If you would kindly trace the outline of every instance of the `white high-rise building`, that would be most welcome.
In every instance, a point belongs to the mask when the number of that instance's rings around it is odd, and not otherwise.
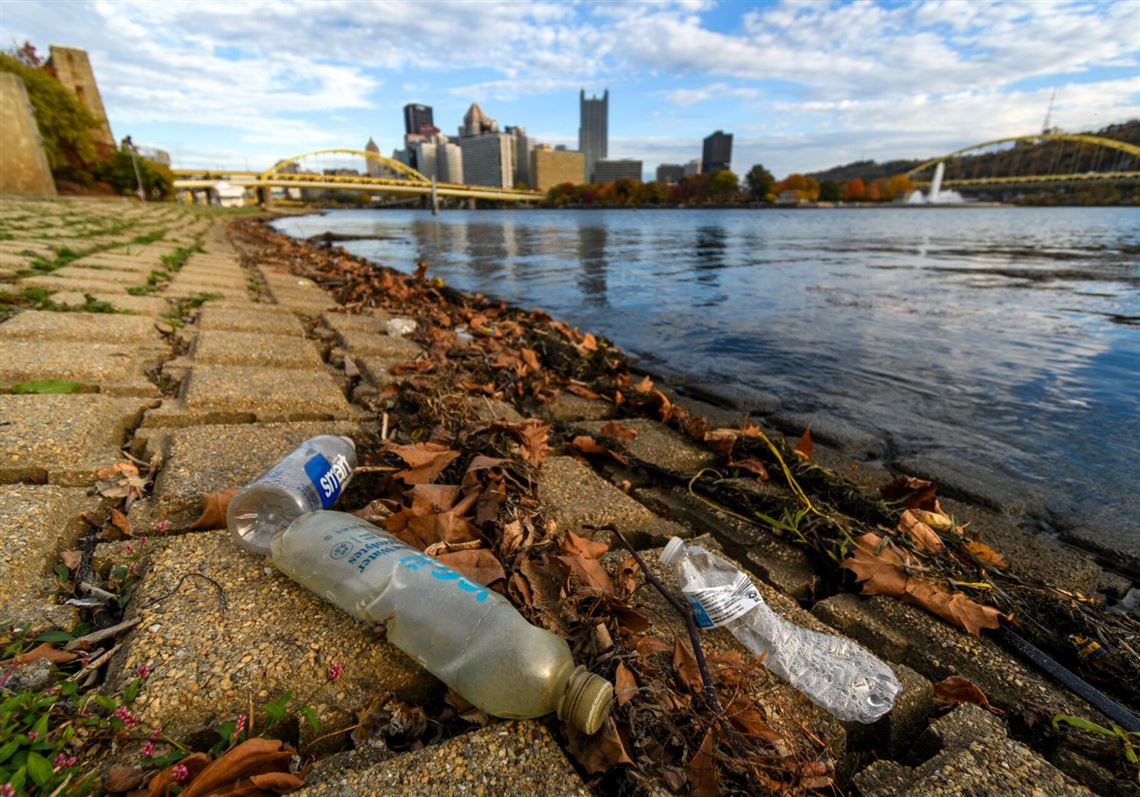
[[[693,159],[684,165],[684,177],[689,177],[701,173],[702,163],[701,159]]]
[[[437,154],[437,167],[439,171],[438,181],[456,184],[464,184],[463,152],[460,146],[454,142],[445,139],[438,145]]]

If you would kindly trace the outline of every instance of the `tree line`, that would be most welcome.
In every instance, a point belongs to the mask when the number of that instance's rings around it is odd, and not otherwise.
[[[869,180],[854,178],[843,182],[827,180],[822,182],[803,174],[792,174],[779,181],[761,164],[756,164],[745,174],[743,182],[733,171],[724,170],[713,173],[687,176],[675,185],[666,185],[656,181],[643,182],[631,179],[623,179],[606,183],[563,183],[548,189],[545,205],[552,207],[581,206],[680,206],[786,202],[890,202],[904,197],[916,188],[904,174]]]

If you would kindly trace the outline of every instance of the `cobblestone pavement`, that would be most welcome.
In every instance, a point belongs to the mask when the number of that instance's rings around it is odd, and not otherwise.
[[[126,616],[138,621],[106,669],[106,690],[121,689],[144,664],[152,673],[134,705],[142,722],[188,738],[273,697],[311,693],[333,663],[344,664],[344,676],[312,702],[327,727],[341,727],[375,692],[391,691],[410,703],[440,699],[441,684],[381,638],[231,544],[226,532],[179,533],[201,511],[201,494],[247,483],[302,440],[319,433],[359,435],[371,418],[347,396],[343,362],[351,361],[376,390],[388,382],[386,367],[416,355],[416,344],[384,334],[384,318],[345,315],[324,291],[307,280],[241,261],[221,219],[194,209],[109,201],[5,202],[0,209],[0,292],[21,297],[22,310],[0,325],[0,621],[19,627],[68,629],[76,619],[74,607],[58,602],[53,572],[61,551],[74,549],[89,517],[109,504],[93,489],[100,470],[128,458],[159,466],[150,493],[132,504],[126,517],[135,538],[151,537]],[[565,455],[549,458],[541,475],[540,497],[560,527],[588,534],[582,525],[619,521],[656,562],[654,550],[675,533],[717,547],[726,541],[776,611],[805,626],[852,636],[892,663],[905,688],[895,711],[871,728],[844,726],[765,673],[752,687],[798,707],[800,715],[775,718],[776,724],[807,721],[828,741],[843,779],[864,795],[941,794],[1081,794],[1085,789],[1037,753],[1008,737],[1003,722],[966,705],[933,722],[932,681],[953,673],[967,674],[998,704],[1015,711],[1027,698],[1093,717],[1091,709],[1025,667],[987,640],[964,636],[915,608],[882,598],[830,597],[812,605],[818,579],[798,549],[768,540],[741,544],[743,531],[710,509],[686,505],[684,495],[649,486],[623,492],[602,474]],[[495,723],[411,754],[359,749],[320,759],[305,790],[312,794],[589,794],[587,788],[552,736],[553,720]],[[709,463],[709,455],[658,424],[637,420],[636,456],[665,471],[686,475]],[[603,403],[566,395],[548,409],[550,417],[596,433],[608,411]],[[129,543],[101,543],[91,563],[96,574],[140,561]],[[68,395],[17,393],[38,379],[74,383]],[[1087,581],[1100,577],[1092,560],[1065,554]],[[709,637],[711,648],[741,649],[723,630]],[[1077,777],[1087,762],[1070,756],[1058,763]],[[488,403],[489,413],[515,413]],[[342,740],[318,749],[344,750]],[[678,631],[661,624],[663,639]]]

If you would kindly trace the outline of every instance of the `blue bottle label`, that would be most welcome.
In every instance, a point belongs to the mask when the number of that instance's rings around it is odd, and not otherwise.
[[[331,464],[323,454],[318,453],[304,463],[304,471],[315,489],[320,500],[322,509],[329,509],[337,499],[350,474],[350,469],[346,458],[342,455],[338,455]]]

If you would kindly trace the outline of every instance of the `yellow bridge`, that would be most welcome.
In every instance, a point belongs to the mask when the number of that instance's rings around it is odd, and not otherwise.
[[[434,202],[437,198],[480,199],[507,202],[535,202],[544,198],[544,193],[534,190],[475,185],[438,183],[405,164],[373,152],[351,149],[325,149],[292,157],[277,162],[269,169],[261,172],[182,169],[173,170],[176,178],[174,184],[175,189],[192,191],[213,189],[222,181],[241,188],[252,188],[268,202],[271,189],[298,189],[348,191],[382,194],[430,196]],[[348,169],[317,171],[302,169],[303,161],[323,156],[363,158],[366,174],[348,173]]]
[[[944,176],[940,187],[948,189],[965,189],[1023,185],[1093,183],[1114,183],[1140,181],[1140,147],[1122,141],[1089,135],[1052,133],[1005,138],[973,145],[923,163],[906,173],[913,183],[924,187],[929,186],[938,165],[943,164]]]

